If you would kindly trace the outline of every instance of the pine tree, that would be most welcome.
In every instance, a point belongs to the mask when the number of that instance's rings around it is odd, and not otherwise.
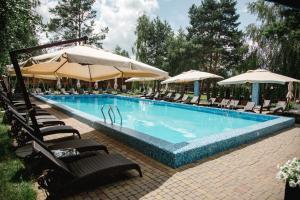
[[[200,6],[193,5],[189,10],[190,24],[188,28],[188,39],[195,45],[195,53],[191,55],[198,60],[199,69],[216,73],[224,73],[230,69],[232,70],[239,65],[238,64],[240,57],[239,51],[242,45],[242,32],[237,29],[239,24],[237,21],[239,17],[235,10],[236,1],[232,0],[223,0],[219,1],[213,0],[204,0]]]
[[[69,39],[78,38],[84,36],[89,36],[89,43],[94,44],[99,47],[102,47],[102,40],[105,39],[105,35],[108,31],[107,27],[97,31],[96,34],[94,30],[95,26],[96,11],[92,9],[92,6],[95,2],[95,0],[61,0],[56,7],[50,10],[50,12],[54,17],[50,19],[48,26],[48,31],[53,32],[55,36],[54,39]]]

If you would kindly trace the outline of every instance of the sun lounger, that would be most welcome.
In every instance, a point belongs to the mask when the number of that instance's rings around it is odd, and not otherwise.
[[[231,109],[237,109],[238,108],[239,100],[230,100],[230,101],[226,107],[226,108]]]
[[[151,90],[149,90],[147,94],[139,96],[140,97],[144,97],[144,98],[148,97],[153,96],[153,91]]]
[[[108,153],[107,147],[98,143],[93,140],[87,139],[73,140],[61,141],[46,143],[42,141],[35,136],[35,132],[33,128],[24,123],[20,117],[21,116],[15,116],[16,121],[17,120],[22,124],[24,133],[28,136],[34,141],[41,143],[46,146],[50,149],[52,150],[56,149],[64,149],[71,148],[75,149],[79,152],[96,151],[102,150]],[[29,158],[33,156],[32,145],[31,143],[30,143],[18,148],[17,147],[16,154],[17,156],[23,158]]]
[[[21,145],[25,144],[30,138],[26,137],[26,135],[26,133],[19,132],[23,126],[23,128],[27,126],[28,126],[26,119],[23,118],[16,110],[9,106],[8,107],[8,108],[13,115],[12,116],[13,120],[14,120],[11,127],[11,131],[13,134],[12,136],[16,137],[17,142]],[[70,134],[77,135],[79,139],[80,138],[81,138],[80,134],[77,130],[70,126],[62,125],[58,126],[34,127],[32,124],[31,126],[34,130],[38,130],[37,137],[42,139],[42,141],[45,136],[56,134]],[[38,120],[37,121],[39,124]],[[25,134],[25,135],[21,135],[24,134]]]
[[[38,183],[41,188],[45,189],[49,193],[52,198],[59,198],[57,195],[63,194],[70,190],[75,191],[77,189],[81,189],[85,186],[89,186],[96,181],[99,181],[99,177],[103,176],[112,175],[118,174],[130,170],[137,170],[140,176],[142,177],[141,169],[139,165],[118,154],[101,154],[99,153],[95,155],[84,157],[69,161],[65,161],[61,158],[56,157],[53,151],[46,147],[36,142],[33,142],[33,148],[36,153],[40,153],[49,163],[49,171],[38,178]]]
[[[193,97],[188,104],[190,104],[197,105],[199,102],[199,96],[193,96]]]
[[[244,107],[243,109],[238,109],[238,111],[250,112],[254,112],[255,102],[247,102],[247,103]]]
[[[33,93],[40,95],[43,95],[44,94],[41,89],[42,88],[35,88]]]
[[[70,94],[66,92],[65,89],[66,88],[61,88],[60,90],[61,94],[65,95],[69,95]]]
[[[166,96],[163,97],[163,100],[167,100],[167,101],[171,99],[174,93],[173,92],[169,92]]]
[[[173,102],[175,102],[179,100],[181,100],[179,99],[183,96],[181,94],[177,93],[176,93],[174,97],[175,98],[170,98],[169,100]]]
[[[217,107],[223,108],[227,106],[230,100],[228,99],[221,99],[223,100],[219,103],[216,103]]]
[[[69,93],[74,95],[78,95],[79,93],[73,88],[71,88]]]
[[[190,100],[189,96],[186,94],[184,94],[182,98],[177,101],[177,102],[182,103],[188,103]]]
[[[271,111],[267,113],[269,114],[274,114],[278,112],[284,112],[286,108],[287,104],[286,101],[279,101],[277,102],[275,107],[271,107],[270,110]]]
[[[154,99],[158,100],[160,97],[160,92],[156,92],[154,96],[150,97],[146,97],[146,99]]]

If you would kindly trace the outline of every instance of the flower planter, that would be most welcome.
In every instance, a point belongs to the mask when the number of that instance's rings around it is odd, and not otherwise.
[[[299,185],[296,187],[290,187],[288,183],[286,183],[285,189],[285,193],[284,200],[299,200],[300,198],[300,189]]]

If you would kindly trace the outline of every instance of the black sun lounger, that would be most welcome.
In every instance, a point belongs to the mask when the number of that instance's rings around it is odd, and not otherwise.
[[[35,152],[39,153],[46,158],[50,165],[49,166],[50,170],[46,173],[38,178],[38,182],[39,186],[47,191],[50,196],[56,197],[65,193],[68,191],[76,191],[76,189],[82,189],[82,187],[87,186],[100,180],[99,178],[104,176],[111,175],[119,174],[126,171],[131,170],[137,170],[141,178],[142,176],[142,172],[140,166],[137,164],[118,154],[97,154],[69,161],[64,161],[54,156],[53,152],[48,148],[37,143],[38,142],[33,142],[33,148]]]
[[[65,133],[68,134],[74,134],[81,138],[80,134],[77,130],[70,126],[62,125],[58,126],[54,126],[40,127],[35,127],[31,126],[34,130],[38,130],[38,137],[42,139],[43,141],[43,137],[50,135],[57,134]],[[12,107],[8,106],[8,108],[13,114],[14,123],[11,130],[13,132],[13,136],[15,136],[17,140],[18,144],[23,144],[27,142],[28,140],[29,139],[25,136],[27,134],[25,133],[21,133],[21,134],[25,134],[25,135],[20,135],[20,131],[22,126],[24,129],[26,125],[27,126],[28,126],[25,119],[15,110]]]
[[[108,153],[107,147],[104,145],[100,144],[93,140],[87,139],[70,140],[53,142],[53,141],[47,143],[43,142],[35,136],[35,133],[33,129],[29,126],[21,121],[20,122],[24,128],[24,130],[29,137],[34,141],[38,142],[46,146],[51,150],[69,149],[70,148],[75,149],[80,153],[90,151],[97,151],[102,150]],[[33,144],[29,143],[25,145],[16,149],[16,154],[18,157],[26,159],[34,156],[33,152],[32,145]],[[17,116],[15,120],[20,120]]]

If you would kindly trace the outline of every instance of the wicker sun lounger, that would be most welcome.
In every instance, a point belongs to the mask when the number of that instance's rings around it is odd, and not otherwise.
[[[139,165],[118,154],[97,154],[68,161],[55,157],[53,151],[46,147],[36,142],[33,142],[33,147],[34,151],[41,154],[49,163],[49,170],[38,178],[38,183],[41,188],[45,189],[52,198],[56,198],[61,195],[66,193],[75,191],[78,189],[82,189],[86,186],[89,186],[93,183],[99,181],[99,178],[104,176],[117,174],[131,170],[137,170],[140,176],[142,177],[142,173],[141,169]]]
[[[27,123],[26,119],[25,119],[15,110],[12,107],[8,106],[8,108],[13,115],[12,114],[13,122],[11,128],[12,136],[14,136],[20,146],[23,145],[31,139],[27,136],[25,132],[20,132],[22,128],[26,127]],[[35,128],[32,124],[31,126],[34,130],[38,130],[38,134],[40,135],[36,136],[40,138],[43,140],[44,137],[49,135],[60,134],[70,134],[77,135],[79,139],[80,138],[81,138],[80,134],[77,130],[70,126],[63,125],[57,126],[56,126],[36,127]]]
[[[38,110],[38,115],[36,118],[38,123],[41,127],[45,126],[58,125],[65,125],[65,123],[54,116],[49,114],[50,113],[40,111],[40,113]],[[1,92],[1,100],[3,105],[5,105],[5,115],[8,116],[10,116],[10,113],[8,112],[12,111],[10,109],[6,109],[8,105],[18,112],[21,115],[25,118],[27,118],[28,113],[27,113],[25,108],[23,109],[18,109],[13,105],[12,104],[6,96]],[[30,125],[31,121],[30,120],[26,120]],[[11,121],[10,117],[7,117],[9,118],[8,121],[11,122]]]
[[[25,128],[23,129],[26,133],[33,141],[38,141],[36,142],[42,143],[50,149],[52,150],[65,149],[71,148],[76,149],[79,153],[84,152],[91,151],[95,151],[102,150],[108,153],[107,147],[104,145],[102,145],[93,140],[87,139],[70,140],[53,142],[46,142],[48,143],[43,142],[35,136],[35,133],[33,128],[22,122],[23,121],[19,118],[18,117],[14,118],[19,121],[22,125]],[[33,144],[29,143],[25,145],[16,149],[16,155],[21,158],[27,159],[32,157],[33,156],[34,156],[33,152],[32,145]]]

